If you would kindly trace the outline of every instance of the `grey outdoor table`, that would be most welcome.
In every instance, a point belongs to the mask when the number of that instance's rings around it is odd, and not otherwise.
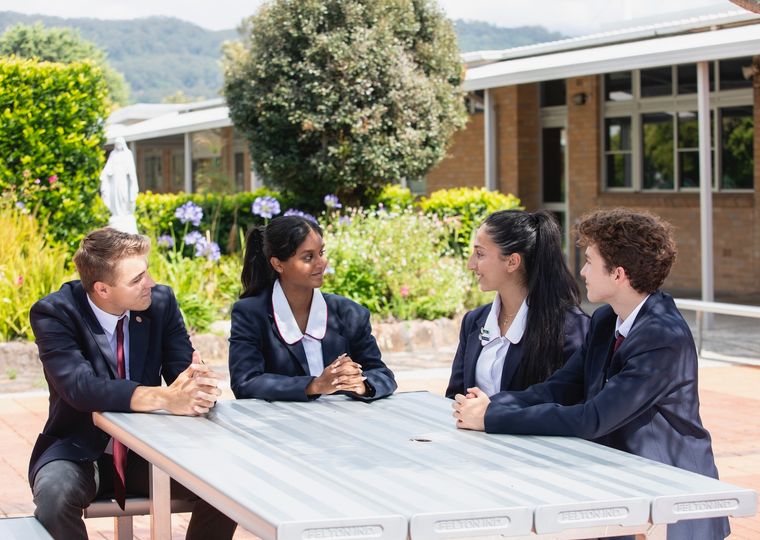
[[[304,403],[245,400],[220,402],[207,417],[188,418],[164,414],[94,413],[95,423],[152,463],[152,533],[155,538],[170,538],[169,477],[173,478],[265,540],[313,540],[318,539],[441,540],[470,537],[582,538],[631,534],[664,540],[667,522],[705,517],[754,515],[758,495],[753,491],[574,438],[494,435],[455,429],[449,400],[421,392],[398,394],[369,404],[337,396]]]

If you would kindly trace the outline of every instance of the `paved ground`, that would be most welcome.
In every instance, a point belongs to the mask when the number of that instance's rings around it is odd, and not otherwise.
[[[760,323],[740,319],[722,318],[717,321],[716,330],[709,332],[705,339],[705,357],[700,362],[700,390],[703,421],[712,434],[718,467],[723,480],[760,491],[760,367],[727,363],[740,358],[745,362],[760,364]],[[32,445],[46,418],[47,412],[47,395],[42,391],[0,394],[0,516],[31,515],[34,509],[26,478],[28,459]],[[397,376],[400,391],[427,390],[442,395],[448,378],[448,370],[454,351],[453,347],[442,350],[387,354],[386,360]],[[760,538],[760,516],[732,520],[733,540],[754,540]],[[86,520],[91,538],[113,538],[112,519]],[[183,539],[188,516],[180,515],[173,518],[174,539]],[[135,538],[149,539],[148,519],[142,517],[135,520]],[[235,539],[250,539],[256,536],[240,529],[236,534]],[[225,397],[232,397],[227,388]]]

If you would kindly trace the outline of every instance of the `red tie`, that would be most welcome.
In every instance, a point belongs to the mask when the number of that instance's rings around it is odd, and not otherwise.
[[[618,334],[615,341],[613,348],[613,354],[616,352],[621,345],[625,338],[622,334]]]
[[[125,474],[128,449],[124,444],[113,438],[114,487],[116,501],[123,510],[125,506]],[[116,327],[117,345],[116,351],[117,367],[117,373],[119,378],[126,378],[123,323],[126,317],[123,317],[118,320]]]

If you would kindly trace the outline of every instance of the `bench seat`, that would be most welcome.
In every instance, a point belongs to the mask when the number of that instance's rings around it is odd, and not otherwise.
[[[27,517],[18,517],[4,518],[0,519],[0,537],[4,540],[53,540],[52,537],[37,519],[32,516]]]

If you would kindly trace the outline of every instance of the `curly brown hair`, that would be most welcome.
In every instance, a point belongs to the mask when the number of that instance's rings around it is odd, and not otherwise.
[[[582,247],[594,245],[603,259],[606,269],[610,272],[619,267],[623,268],[633,289],[640,293],[651,294],[659,288],[667,277],[676,258],[677,253],[672,226],[661,218],[648,212],[638,212],[624,208],[616,208],[596,211],[584,215],[576,227],[577,243]]]

